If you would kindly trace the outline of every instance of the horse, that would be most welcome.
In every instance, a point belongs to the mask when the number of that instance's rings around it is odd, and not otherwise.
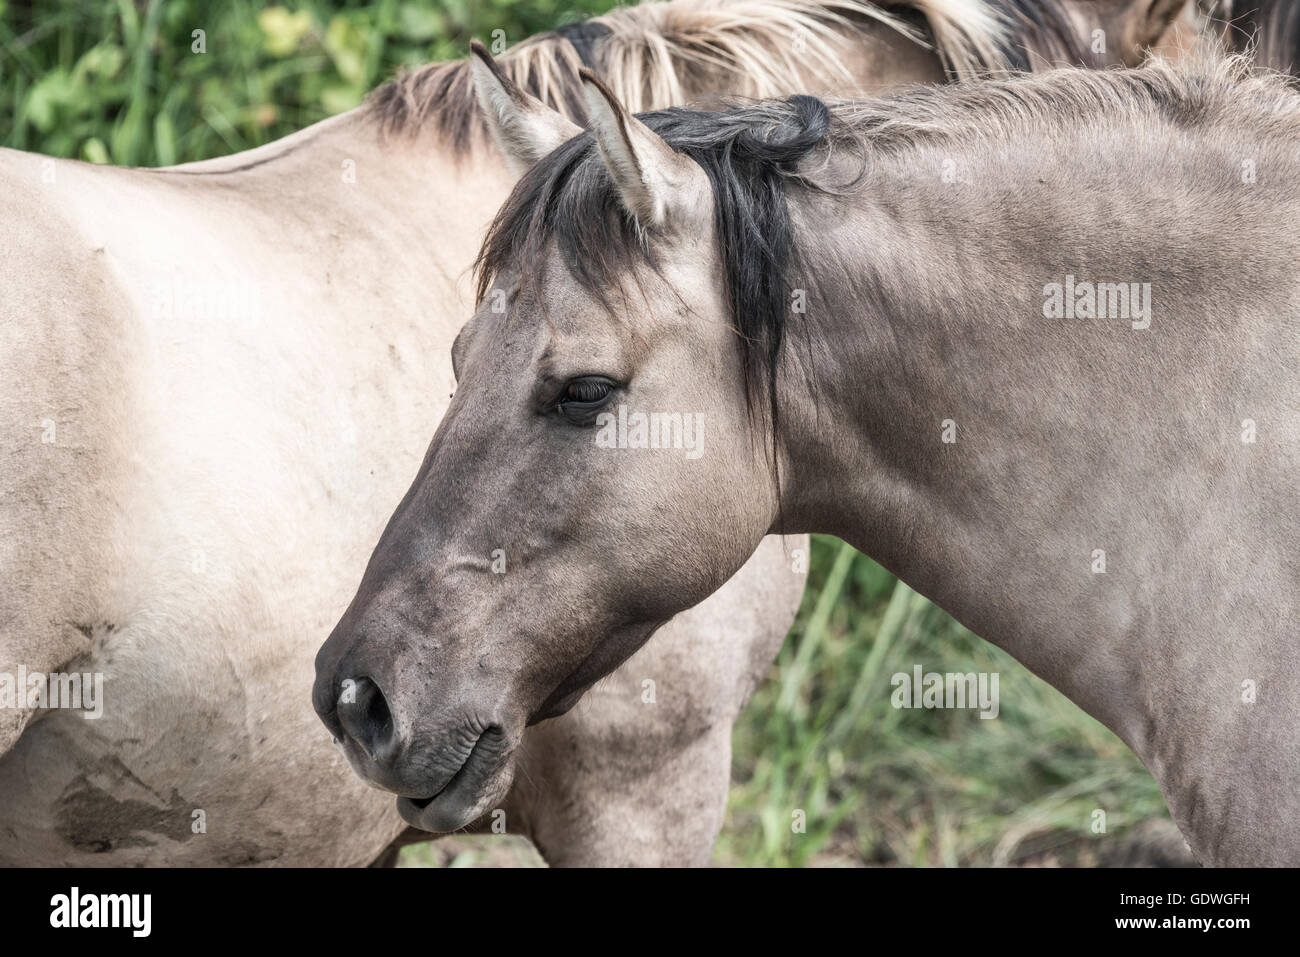
[[[566,708],[673,613],[709,595],[768,534],[816,532],[839,536],[1013,656],[1119,735],[1151,771],[1196,859],[1213,866],[1299,863],[1300,681],[1292,664],[1300,618],[1300,522],[1293,491],[1300,450],[1300,339],[1297,335],[1300,97],[1280,74],[1254,73],[1243,57],[1216,57],[1125,71],[1063,70],[828,104],[808,95],[721,111],[664,110],[633,116],[594,74],[583,73],[591,130],[556,149],[524,176],[492,225],[478,261],[480,306],[454,344],[459,388],[349,607],[320,653],[314,701],[328,727],[349,733],[337,682],[348,675],[379,675],[386,697],[370,705],[397,729],[370,776],[403,794],[407,819],[456,820],[505,788],[523,727]],[[644,440],[649,413],[697,416],[703,454]],[[522,554],[511,575],[486,585],[469,543],[508,537]],[[426,670],[413,682],[393,658],[418,657]],[[476,506],[464,489],[492,489]]]
[[[107,704],[99,721],[68,710],[0,708],[0,861],[30,864],[356,865],[383,859],[411,835],[386,797],[351,775],[308,709],[312,650],[338,617],[394,500],[420,467],[422,438],[438,424],[454,387],[448,352],[470,292],[465,273],[484,230],[518,175],[484,133],[464,60],[420,69],[377,90],[367,105],[271,144],[232,156],[158,170],[107,168],[2,150],[0,168],[7,199],[6,282],[0,293],[4,495],[0,502],[0,571],[13,586],[0,597],[0,674],[102,673]],[[703,863],[721,822],[729,778],[729,725],[782,642],[803,587],[799,539],[762,545],[752,564],[711,600],[676,619],[569,715],[528,732],[529,770],[501,804],[507,830],[532,838],[550,863]],[[1067,31],[1077,20],[1127,37],[1128,13],[1117,3],[1068,3],[1021,16],[1019,4],[925,0],[882,8],[855,2],[678,0],[621,10],[520,44],[501,63],[528,90],[585,121],[575,69],[592,64],[627,99],[650,108],[722,91],[761,96],[804,90],[870,90],[1015,67],[1035,49],[1075,50]],[[1136,12],[1136,37],[1157,29]],[[658,794],[629,786],[654,776]]]
[[[8,216],[0,366],[5,372],[0,568],[12,586],[0,599],[0,666],[6,675],[76,671],[107,676],[107,706],[97,722],[65,710],[0,709],[0,860],[31,864],[361,864],[387,858],[405,829],[388,800],[349,775],[306,706],[311,650],[335,619],[395,497],[420,464],[419,437],[435,427],[454,388],[448,354],[473,249],[517,176],[483,135],[463,62],[432,66],[379,89],[367,106],[246,154],[159,170],[110,169],[7,151],[0,153]],[[506,803],[510,830],[529,835],[552,863],[701,862],[720,824],[727,789],[730,722],[780,645],[802,590],[803,571],[775,541],[718,598],[679,618],[573,715],[530,733],[533,774]],[[859,3],[677,1],[624,10],[523,44],[503,62],[538,94],[572,98],[578,64],[593,63],[627,96],[661,107],[669,96],[718,88],[768,94],[816,85],[861,85],[943,78],[946,63],[992,65],[1012,39],[984,4],[916,3],[910,23]],[[673,805],[624,784],[653,775],[675,794]],[[653,708],[642,699],[649,674],[662,690]],[[788,39],[799,35],[806,55],[795,57]],[[929,49],[919,23],[940,39]]]

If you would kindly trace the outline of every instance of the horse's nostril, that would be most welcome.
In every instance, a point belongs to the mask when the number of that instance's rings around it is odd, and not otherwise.
[[[382,762],[390,760],[396,750],[396,734],[391,712],[382,691],[370,678],[362,677],[344,683],[337,705],[337,715],[347,735],[363,748],[372,759]]]

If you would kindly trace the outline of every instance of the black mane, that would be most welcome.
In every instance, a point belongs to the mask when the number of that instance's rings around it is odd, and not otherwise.
[[[638,118],[676,150],[694,160],[709,177],[725,298],[734,327],[740,332],[746,391],[751,417],[766,398],[773,429],[776,423],[775,375],[784,337],[796,247],[786,196],[787,184],[794,182],[811,189],[818,188],[797,175],[797,163],[826,139],[833,123],[828,106],[814,97],[799,95],[786,100],[720,112],[669,109],[642,114]],[[492,224],[477,263],[479,300],[485,298],[499,274],[508,267],[517,270],[523,283],[535,281],[552,241],[571,273],[589,293],[608,305],[608,291],[619,288],[629,268],[641,262],[657,269],[653,239],[647,242],[625,212],[590,132],[568,141],[526,174]]]

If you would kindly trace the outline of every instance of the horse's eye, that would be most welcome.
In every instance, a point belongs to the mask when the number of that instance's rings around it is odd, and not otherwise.
[[[598,376],[585,376],[568,381],[556,405],[557,410],[573,423],[584,425],[594,422],[595,413],[608,402],[615,390],[615,383],[611,380]]]

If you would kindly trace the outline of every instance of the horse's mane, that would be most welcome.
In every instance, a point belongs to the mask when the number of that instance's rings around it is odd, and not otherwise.
[[[1140,69],[1122,71],[1064,70],[950,86],[915,86],[885,99],[830,104],[802,95],[713,113],[675,108],[642,114],[640,119],[676,150],[699,163],[712,185],[714,222],[727,306],[743,345],[745,382],[751,413],[768,399],[772,424],[776,419],[774,381],[793,289],[807,283],[798,279],[799,246],[789,204],[812,192],[844,192],[844,157],[857,158],[867,170],[873,156],[926,144],[951,144],[954,149],[989,140],[1020,142],[1030,130],[1060,131],[1062,138],[1102,119],[1153,126],[1225,128],[1224,136],[1286,136],[1290,145],[1300,133],[1300,96],[1280,73],[1256,72],[1246,56],[1205,55],[1177,65],[1157,59]],[[578,282],[601,302],[621,288],[630,268],[640,264],[656,268],[655,245],[626,215],[590,132],[575,136],[526,173],[491,226],[476,264],[480,301],[505,271],[525,285],[538,281],[553,247]]]
[[[689,0],[672,0],[619,8],[601,16],[525,40],[497,57],[502,70],[519,86],[582,125],[587,120],[577,71],[584,63],[573,41],[583,45],[591,65],[623,103],[636,113],[684,102],[693,78],[713,70],[733,73],[728,93],[762,99],[805,85],[812,76],[852,78],[841,61],[855,20],[883,23],[910,41],[934,50],[953,78],[968,79],[981,74],[1028,69],[1031,51],[1091,65],[1092,56],[1076,37],[1059,0]],[[467,60],[432,64],[400,76],[373,92],[366,107],[388,132],[424,130],[430,122],[457,151],[464,151],[482,126]],[[804,50],[791,41],[802,36]]]
[[[1292,0],[1202,0],[1202,7],[1211,18],[1226,24],[1225,39],[1231,50],[1250,53],[1258,65],[1295,75],[1300,67],[1300,4]]]
[[[1300,95],[1286,75],[1260,68],[1247,55],[1229,54],[1212,46],[1177,62],[1155,57],[1139,69],[1103,71],[1068,69],[1015,78],[991,78],[975,84],[945,87],[913,87],[879,100],[837,104],[834,113],[841,126],[873,153],[931,142],[966,144],[979,139],[1013,139],[1032,129],[1069,130],[1100,119],[1119,121],[1171,122],[1179,126],[1249,130],[1262,137],[1278,131],[1289,137],[1300,133]]]

